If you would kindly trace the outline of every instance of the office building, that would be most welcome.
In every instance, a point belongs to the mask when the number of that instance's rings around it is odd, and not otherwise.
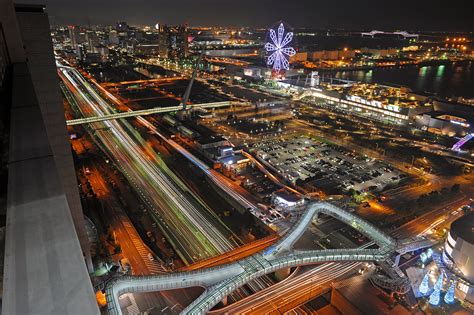
[[[177,25],[179,26],[164,27],[164,31],[167,35],[168,39],[168,57],[172,59],[177,59],[186,58],[189,52],[188,45],[188,31],[186,25]]]

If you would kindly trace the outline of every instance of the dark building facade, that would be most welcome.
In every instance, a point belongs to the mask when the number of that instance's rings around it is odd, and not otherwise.
[[[166,57],[173,59],[180,59],[185,58],[189,55],[188,38],[188,31],[186,25],[170,26],[164,25],[163,30],[164,35],[160,40],[160,47],[166,47]],[[164,48],[160,52],[164,54]]]

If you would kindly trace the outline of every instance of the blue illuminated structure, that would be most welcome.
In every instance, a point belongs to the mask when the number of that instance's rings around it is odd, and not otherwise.
[[[278,27],[277,32],[273,29],[269,29],[269,40],[264,47],[266,51],[269,55],[267,59],[267,65],[272,67],[275,72],[279,72],[282,70],[289,70],[289,58],[297,53],[293,47],[290,46],[293,39],[293,32],[285,32],[285,28],[282,22]]]
[[[428,293],[429,289],[429,272],[427,272],[424,277],[419,287],[419,291],[422,295],[426,295]]]
[[[420,258],[423,264],[427,262],[426,261],[428,260],[428,255],[424,252],[423,251],[420,255]]]
[[[433,252],[432,248],[428,248],[426,252],[427,256],[427,258],[431,258],[433,253]]]
[[[451,149],[451,150],[459,152],[461,148],[465,143],[473,138],[474,138],[474,134],[473,133],[469,133],[471,134],[468,134],[462,138],[456,143],[455,143]]]
[[[454,280],[451,284],[444,297],[444,301],[448,304],[452,304],[454,302],[454,298],[455,288],[456,283]]]
[[[443,282],[443,272],[441,272],[434,286],[434,289],[429,298],[429,304],[434,305],[438,305],[440,301],[440,292],[442,288]]]

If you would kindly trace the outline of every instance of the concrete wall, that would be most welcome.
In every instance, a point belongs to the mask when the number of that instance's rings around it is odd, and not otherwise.
[[[4,35],[11,63],[26,63],[33,85],[34,93],[43,117],[56,164],[62,181],[77,233],[90,271],[92,267],[88,241],[84,226],[84,219],[78,192],[77,181],[75,174],[70,145],[68,139],[61,94],[59,88],[59,81],[56,70],[55,61],[53,54],[48,17],[41,5],[28,6],[20,5],[22,9],[17,12],[11,0],[0,0],[0,16]]]
[[[11,63],[21,63],[26,61],[25,51],[24,51],[17,19],[14,11],[13,2],[10,0],[0,0],[0,23],[1,23],[8,49],[9,58]]]
[[[75,226],[89,269],[92,270],[89,243],[85,229],[85,225],[72,156],[65,120],[62,96],[59,89],[59,81],[52,49],[52,45],[48,15],[44,13],[17,12],[17,17],[33,84],[37,99],[44,121],[58,171],[64,188]]]

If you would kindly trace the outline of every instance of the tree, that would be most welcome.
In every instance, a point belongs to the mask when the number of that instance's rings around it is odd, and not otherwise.
[[[454,184],[453,185],[451,188],[451,192],[459,192],[460,190],[460,184],[456,184],[458,183]]]

